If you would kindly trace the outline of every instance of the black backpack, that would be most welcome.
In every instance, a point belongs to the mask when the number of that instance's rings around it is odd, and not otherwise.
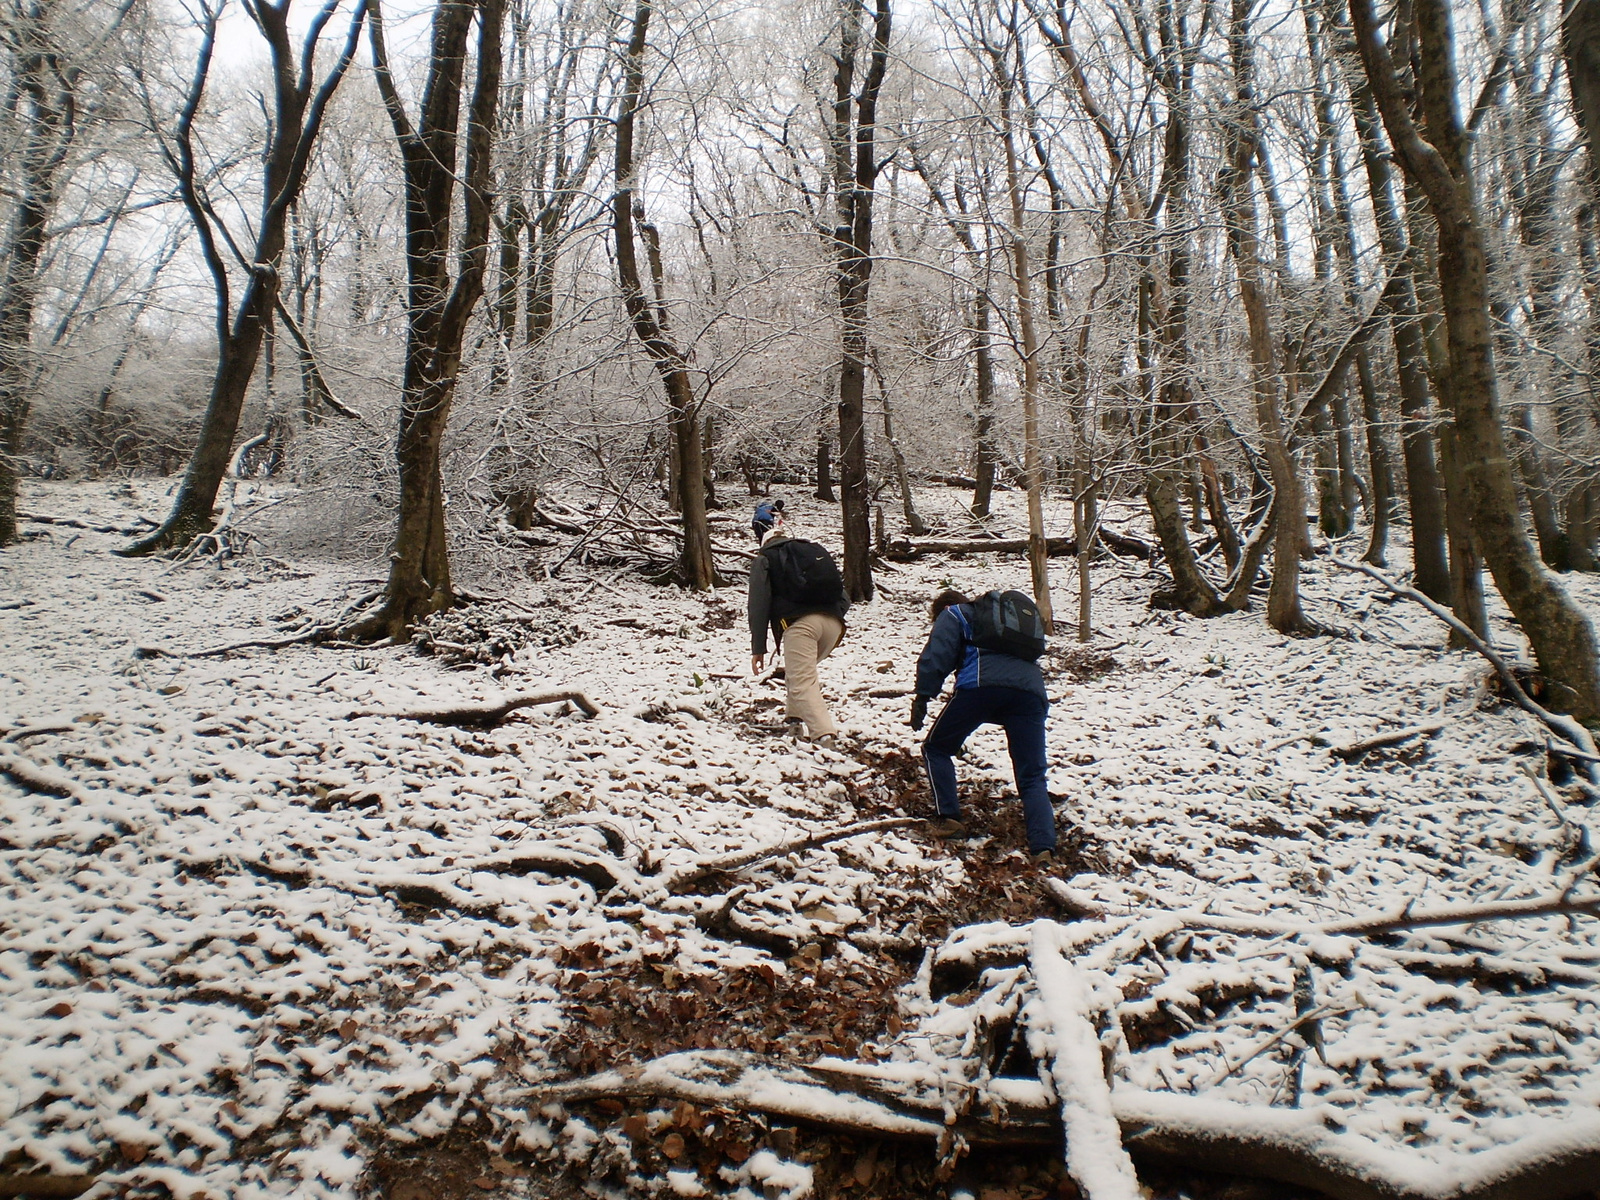
[[[972,643],[980,648],[1003,653],[1031,661],[1040,657],[1046,649],[1046,638],[1043,619],[1033,600],[1023,592],[1013,591],[989,591],[972,602]]]
[[[773,596],[798,609],[832,609],[844,599],[844,587],[841,574],[833,558],[824,547],[809,541],[791,539],[779,542],[762,550],[768,561],[768,576]]]

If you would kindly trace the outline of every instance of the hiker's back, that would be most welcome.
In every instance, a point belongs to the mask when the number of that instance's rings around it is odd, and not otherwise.
[[[810,612],[826,612],[842,618],[849,605],[840,571],[831,554],[819,544],[801,539],[781,539],[763,547],[761,553],[766,559],[774,613],[779,618],[796,616]]]

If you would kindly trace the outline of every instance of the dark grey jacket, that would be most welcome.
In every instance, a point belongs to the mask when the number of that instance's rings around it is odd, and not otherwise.
[[[781,646],[784,627],[795,619],[811,612],[825,612],[843,619],[850,606],[849,599],[842,599],[836,606],[801,608],[772,593],[768,570],[769,562],[765,550],[790,539],[786,535],[777,534],[764,542],[751,564],[748,588],[748,616],[753,656],[765,656],[768,651],[768,633]]]

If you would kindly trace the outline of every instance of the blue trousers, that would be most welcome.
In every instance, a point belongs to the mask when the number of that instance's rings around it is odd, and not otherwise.
[[[923,755],[938,813],[949,818],[960,815],[954,758],[972,732],[982,724],[997,724],[1005,728],[1017,790],[1023,806],[1029,850],[1034,853],[1055,848],[1057,839],[1053,809],[1048,796],[1045,727],[1048,702],[1030,691],[1010,687],[983,686],[955,691],[932,725],[923,743]]]

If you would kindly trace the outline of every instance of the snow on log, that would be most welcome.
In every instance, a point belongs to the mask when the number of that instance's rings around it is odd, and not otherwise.
[[[1059,1104],[1065,1137],[1065,1161],[1069,1173],[1089,1200],[1140,1200],[1142,1193],[1133,1164],[1123,1146],[1091,1014],[1091,991],[1081,971],[1066,958],[1057,923],[1037,920],[1032,929],[1031,967],[1038,995],[1024,1012],[1029,1028],[1028,1048],[1046,1067]]]
[[[1331,1129],[1328,1119],[1338,1113],[1239,1104],[1208,1095],[1182,1095],[1123,1089],[1114,1094],[1114,1107],[1130,1148],[1194,1166],[1271,1179],[1312,1188],[1338,1200],[1551,1200],[1584,1194],[1600,1176],[1600,1117],[1588,1114],[1551,1125],[1515,1143],[1441,1159],[1412,1148],[1382,1147],[1364,1137]]]
[[[912,561],[931,554],[953,556],[983,553],[1024,553],[1028,547],[1028,538],[970,538],[966,539],[929,540],[894,539],[888,543],[884,556],[892,561]],[[1151,548],[1141,540],[1101,528],[1097,536],[1112,552],[1121,556],[1148,560],[1151,556]],[[1047,554],[1054,557],[1078,555],[1076,538],[1046,538]]]
[[[347,714],[347,720],[368,717],[382,717],[469,728],[493,728],[514,711],[526,707],[570,701],[589,717],[598,716],[600,708],[580,690],[567,689],[513,697],[497,704],[465,705],[449,709],[412,711],[354,711]]]

